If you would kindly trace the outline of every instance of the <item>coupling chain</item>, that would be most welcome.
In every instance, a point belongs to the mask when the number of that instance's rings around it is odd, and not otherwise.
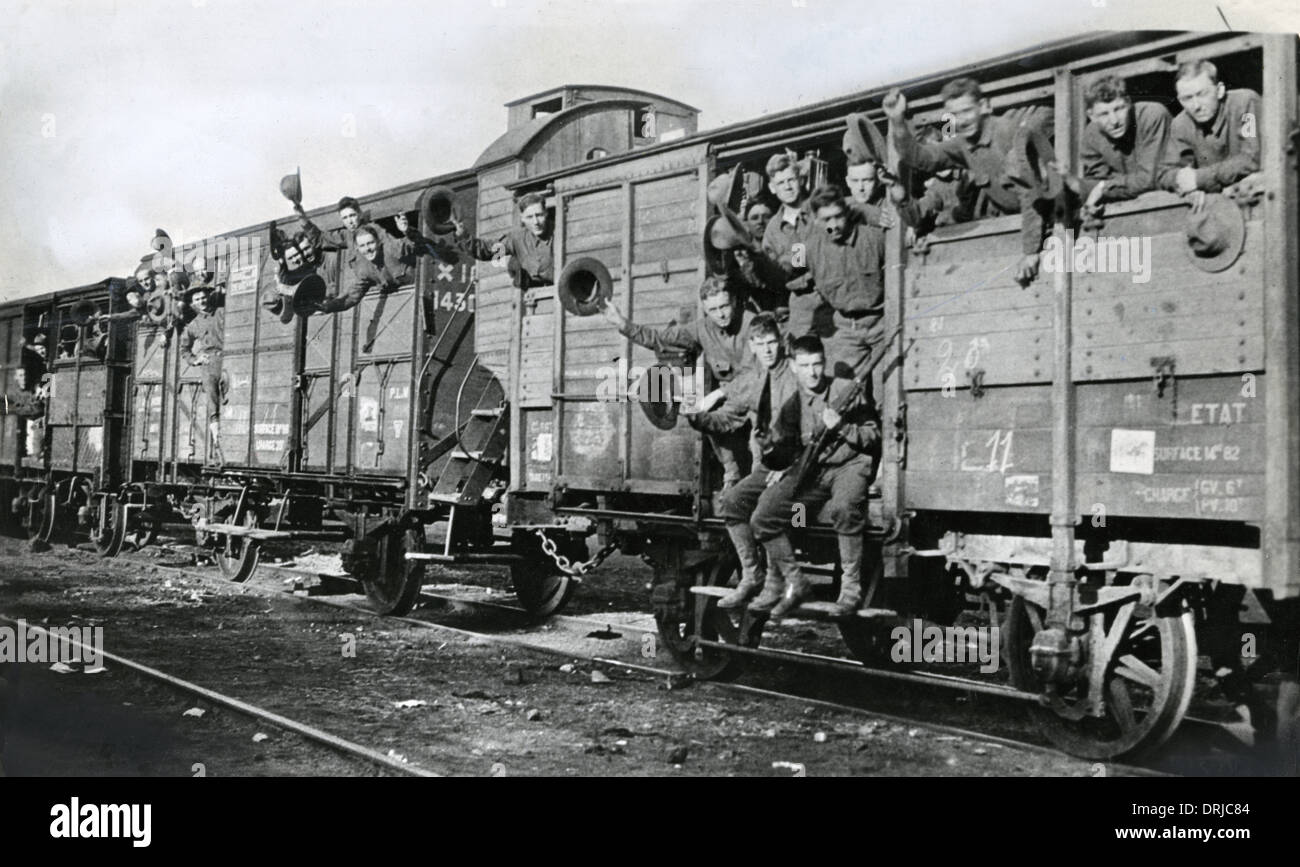
[[[541,546],[543,550],[563,573],[572,576],[581,577],[599,566],[618,546],[617,541],[612,541],[600,549],[591,559],[584,562],[574,563],[564,555],[559,553],[557,543],[545,534],[543,529],[535,528],[534,531],[541,541]]]

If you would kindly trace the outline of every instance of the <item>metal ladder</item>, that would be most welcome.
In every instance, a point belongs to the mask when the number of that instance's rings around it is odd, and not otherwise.
[[[509,442],[508,418],[503,394],[500,385],[492,375],[480,366],[476,358],[461,383],[457,396],[457,419],[454,427],[456,442],[434,485],[430,500],[454,506],[469,506],[477,504],[505,458]],[[467,420],[462,425],[458,409],[464,405],[465,392],[475,378],[474,389],[477,393]]]
[[[476,508],[505,460],[509,442],[509,419],[503,390],[494,376],[479,365],[477,357],[460,384],[457,397],[457,416],[452,435],[456,443],[447,453],[447,458],[429,496],[429,501],[449,505],[446,531],[441,552],[410,552],[406,558],[441,562],[512,563],[519,559],[508,544],[493,544],[470,551],[462,550],[464,520],[458,521],[460,510]],[[468,419],[462,424],[459,414],[467,387],[477,391]]]

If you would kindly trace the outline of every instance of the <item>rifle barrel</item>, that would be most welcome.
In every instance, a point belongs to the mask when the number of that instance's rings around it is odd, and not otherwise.
[[[846,411],[859,396],[869,381],[872,373],[884,358],[889,346],[902,331],[903,326],[900,322],[881,343],[879,348],[861,374],[853,380],[853,387],[846,392],[833,408],[838,414]],[[817,457],[826,446],[832,435],[832,430],[822,427],[814,441],[806,447],[797,466],[795,490],[797,491],[805,484],[813,469]]]

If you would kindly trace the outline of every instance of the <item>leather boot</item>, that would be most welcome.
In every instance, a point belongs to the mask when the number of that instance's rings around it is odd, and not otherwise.
[[[727,609],[741,607],[757,594],[764,583],[765,571],[760,561],[758,544],[753,535],[752,528],[746,523],[728,524],[727,529],[738,557],[741,568],[741,579],[737,587],[717,602],[719,608]]]
[[[785,588],[781,600],[772,610],[772,620],[780,619],[800,604],[808,593],[809,587],[796,560],[788,537],[783,534],[765,543],[765,549],[768,555],[769,570],[779,570],[784,578]]]
[[[786,579],[785,564],[773,558],[773,543],[784,542],[787,550],[789,546],[787,540],[782,536],[775,540],[768,540],[763,543],[767,564],[767,573],[762,592],[748,607],[750,611],[763,613],[769,611],[781,601],[786,587]]]
[[[861,571],[864,547],[863,537],[859,535],[839,535],[838,540],[841,563],[841,575],[840,592],[835,604],[836,608],[835,617],[851,617],[862,601]]]

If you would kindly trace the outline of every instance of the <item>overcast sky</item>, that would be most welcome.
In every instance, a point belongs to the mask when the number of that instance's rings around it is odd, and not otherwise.
[[[410,0],[288,0],[271,4],[235,0],[0,0],[0,220],[0,299],[49,291],[128,274],[159,226],[181,243],[286,214],[277,180],[300,164],[307,208],[468,166],[505,127],[504,102],[564,83],[610,83],[657,92],[702,108],[702,128],[718,126],[1090,30],[1143,28],[1226,29],[1213,2],[1136,3],[1129,0],[623,0],[459,0],[433,3]],[[1219,5],[1233,30],[1296,31],[1300,17],[1295,0],[1223,0]]]

